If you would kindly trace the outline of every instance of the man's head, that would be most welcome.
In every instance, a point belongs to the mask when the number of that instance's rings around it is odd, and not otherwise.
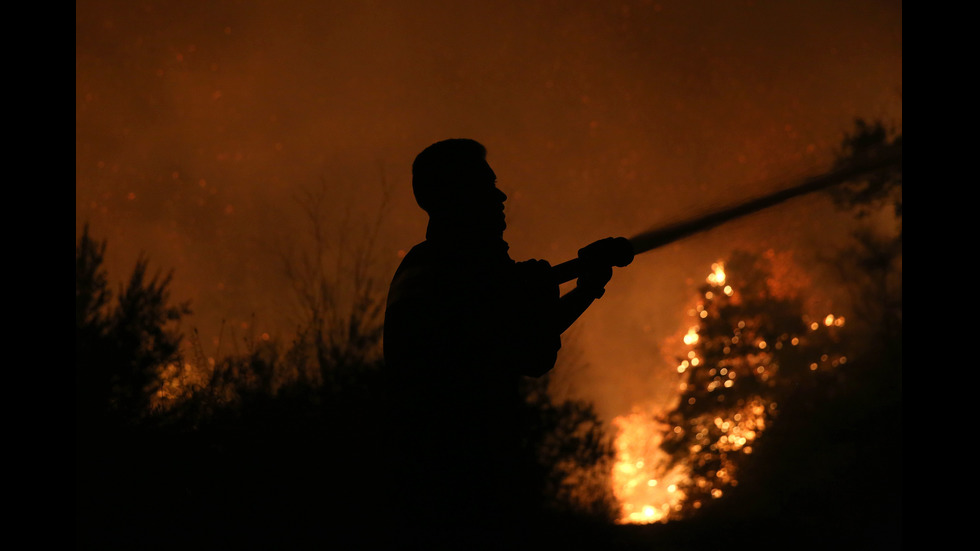
[[[420,207],[424,209],[432,219],[502,231],[504,227],[503,204],[507,196],[496,187],[496,176],[486,160],[486,149],[478,142],[468,139],[451,139],[438,142],[428,147],[417,156],[412,167],[414,195]]]

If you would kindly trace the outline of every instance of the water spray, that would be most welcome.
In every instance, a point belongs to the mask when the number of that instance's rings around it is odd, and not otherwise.
[[[645,231],[630,238],[608,238],[595,243],[601,251],[602,263],[609,266],[623,267],[631,263],[635,255],[644,253],[716,227],[724,223],[782,203],[790,199],[854,180],[858,177],[888,168],[900,167],[902,160],[901,144],[878,151],[877,155],[867,157],[858,162],[852,162],[825,173],[805,179],[796,185],[717,211],[689,220]],[[580,257],[556,265],[551,269],[560,284],[578,278],[585,263]]]

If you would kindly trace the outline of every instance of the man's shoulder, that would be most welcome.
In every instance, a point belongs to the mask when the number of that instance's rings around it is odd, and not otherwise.
[[[435,255],[432,245],[427,241],[422,241],[411,248],[405,255],[402,260],[402,264],[422,262],[433,259]]]
[[[515,272],[515,264],[506,254],[486,253],[480,249],[469,250],[456,243],[445,243],[426,240],[414,246],[405,254],[392,279],[392,287],[408,287],[456,289],[461,286],[482,288],[486,290],[506,284],[510,274]]]
[[[405,279],[406,273],[416,274],[434,269],[439,263],[438,258],[428,243],[423,242],[416,245],[409,250],[402,259],[396,271],[393,279],[393,283]]]
[[[469,269],[482,269],[488,263],[487,259],[479,254],[475,254],[462,248],[458,245],[439,243],[426,240],[412,247],[402,260],[397,270],[401,271],[412,269],[426,268],[441,271],[465,271]]]

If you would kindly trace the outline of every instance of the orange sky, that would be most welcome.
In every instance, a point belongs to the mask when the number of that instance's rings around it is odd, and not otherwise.
[[[173,298],[191,300],[195,313],[186,324],[200,329],[209,354],[221,323],[286,336],[295,319],[280,261],[281,251],[305,236],[297,196],[323,181],[334,221],[349,211],[354,221],[375,215],[386,184],[391,197],[378,248],[378,279],[388,281],[402,251],[423,238],[425,218],[410,196],[410,163],[424,146],[447,137],[472,137],[484,143],[507,200],[508,238],[514,259],[545,258],[555,263],[572,258],[579,247],[602,236],[629,235],[755,195],[823,165],[855,117],[878,118],[900,128],[902,116],[902,3],[893,0],[700,2],[670,1],[501,1],[497,2],[401,1],[158,2],[82,0],[76,3],[76,234],[87,221],[95,236],[108,238],[109,276],[121,280],[144,250],[155,267],[174,268]],[[566,348],[580,350],[586,366],[563,370],[559,382],[593,401],[608,418],[644,398],[666,403],[673,395],[674,367],[660,354],[664,338],[687,328],[686,310],[695,286],[734,246],[796,250],[798,259],[842,240],[829,222],[826,201],[812,196],[639,257],[613,280],[606,295],[581,320]]]

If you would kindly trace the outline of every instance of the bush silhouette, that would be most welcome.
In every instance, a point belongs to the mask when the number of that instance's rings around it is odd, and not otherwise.
[[[189,310],[187,303],[170,303],[171,274],[148,276],[149,261],[141,255],[125,285],[113,293],[103,264],[106,242],[92,239],[86,226],[76,244],[76,518],[78,546],[85,548],[276,546],[282,548],[356,540],[368,548],[383,547],[398,535],[391,531],[401,511],[391,509],[391,494],[399,482],[391,476],[400,451],[391,444],[387,380],[377,357],[369,353],[380,320],[365,314],[364,305],[376,299],[365,286],[354,305],[353,323],[323,324],[326,319],[341,319],[327,300],[308,303],[316,308],[291,342],[245,339],[244,351],[207,362],[193,333],[185,340],[176,325]],[[566,519],[565,534],[585,518],[600,524],[608,518],[610,496],[602,491],[601,473],[612,452],[602,426],[588,403],[554,403],[546,393],[547,379],[529,381],[524,441],[528,456],[529,499],[553,519]],[[188,366],[206,370],[200,384],[183,386],[164,407],[152,399]],[[576,493],[579,486],[591,488],[586,494]]]
[[[121,286],[114,299],[103,264],[106,242],[97,243],[90,237],[86,226],[76,245],[76,366],[75,370],[77,419],[86,429],[136,423],[147,413],[149,400],[160,381],[160,367],[168,363],[180,361],[181,335],[174,326],[182,316],[190,312],[188,303],[171,305],[168,288],[173,274],[147,276],[148,261],[143,255],[139,258],[126,285]]]

